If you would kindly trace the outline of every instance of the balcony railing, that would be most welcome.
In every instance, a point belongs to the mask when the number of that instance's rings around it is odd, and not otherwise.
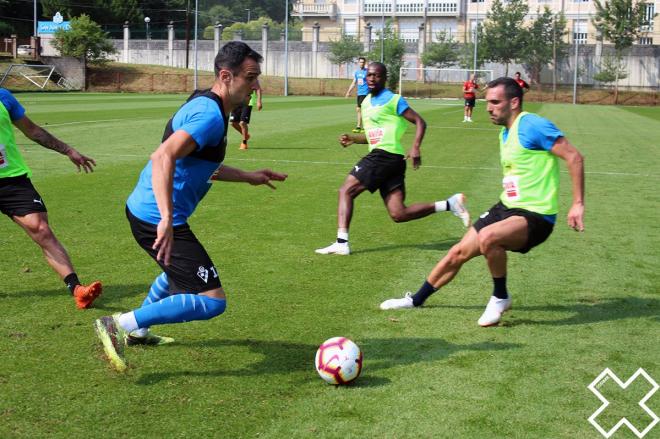
[[[337,8],[335,3],[306,3],[298,2],[293,4],[293,15],[300,16],[328,16],[332,17],[336,16],[337,12]]]
[[[437,16],[457,16],[459,12],[459,3],[456,1],[432,2],[427,3],[426,15]],[[424,2],[396,1],[396,15],[405,15],[424,16]],[[392,10],[391,0],[386,0],[379,2],[365,2],[362,11],[364,15],[370,15],[391,14]]]

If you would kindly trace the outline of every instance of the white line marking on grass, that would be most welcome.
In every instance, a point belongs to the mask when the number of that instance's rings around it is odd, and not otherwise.
[[[49,127],[59,126],[72,125],[85,124],[89,124],[107,122],[114,122],[131,120],[132,121],[144,120],[155,119],[160,119],[158,118],[121,118],[117,119],[96,120],[84,121],[79,121],[53,124],[45,123],[42,124]]]
[[[288,163],[297,164],[335,165],[348,166],[353,166],[355,162],[316,161],[299,160],[277,159],[238,158],[227,158],[227,162],[235,161],[254,162]],[[641,177],[660,178],[660,175],[623,172],[593,171],[585,171],[585,174],[590,175],[618,176],[631,177]],[[441,169],[470,170],[501,171],[500,167],[459,166],[458,166],[423,165],[424,168]],[[105,157],[124,157],[147,158],[149,154],[119,154],[95,153],[94,156]],[[568,174],[568,171],[562,170],[561,173]],[[23,151],[28,153],[31,151]]]

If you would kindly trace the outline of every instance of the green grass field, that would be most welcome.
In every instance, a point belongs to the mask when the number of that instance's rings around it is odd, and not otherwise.
[[[561,214],[551,239],[527,255],[509,256],[509,285],[515,303],[500,327],[483,329],[476,324],[493,287],[483,258],[468,262],[455,281],[432,297],[422,309],[384,313],[377,308],[380,301],[417,289],[433,266],[465,232],[456,218],[444,213],[401,225],[391,222],[377,194],[359,197],[351,230],[352,256],[315,256],[313,249],[330,244],[336,235],[336,191],[355,162],[366,152],[364,145],[343,150],[335,139],[354,125],[353,98],[266,97],[262,113],[253,112],[251,150],[238,151],[238,134],[232,131],[226,164],[247,169],[270,167],[290,175],[277,189],[219,182],[209,193],[189,222],[218,267],[228,295],[228,312],[210,321],[158,327],[155,332],[175,337],[177,343],[157,348],[129,348],[130,370],[122,375],[113,372],[103,358],[92,327],[94,318],[139,306],[159,268],[133,241],[122,207],[150,153],[157,147],[166,121],[186,97],[181,95],[61,94],[19,94],[30,117],[99,162],[92,175],[78,175],[67,159],[17,136],[17,141],[34,172],[33,181],[47,203],[53,228],[70,253],[82,281],[103,280],[104,292],[92,310],[77,311],[61,280],[47,266],[37,246],[6,217],[0,223],[0,437],[64,437],[471,438],[601,438],[587,418],[602,404],[586,387],[607,367],[624,381],[640,367],[660,381],[660,224],[660,109],[530,104],[525,107],[553,120],[586,156],[586,231],[578,235],[564,224],[570,200],[570,180],[562,164]],[[415,99],[410,104],[429,122],[422,151],[423,168],[407,175],[408,201],[434,201],[463,190],[475,217],[495,203],[501,187],[496,127],[489,123],[483,102],[477,103],[474,125],[461,124],[463,107]],[[322,340],[339,335],[351,338],[364,350],[364,373],[353,386],[336,388],[321,381],[313,367],[314,353]],[[612,402],[598,420],[608,430],[624,415],[641,430],[653,420],[637,404],[650,387],[640,379],[623,391],[610,379],[599,387]],[[660,415],[659,393],[647,405]],[[613,438],[635,438],[624,426]],[[660,425],[645,437],[660,437]]]

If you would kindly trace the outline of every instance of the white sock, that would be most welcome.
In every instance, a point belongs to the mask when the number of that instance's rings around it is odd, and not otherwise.
[[[344,229],[338,229],[337,235],[337,239],[342,239],[348,242],[349,236],[348,231],[347,231]]]
[[[447,211],[450,210],[449,201],[447,200],[442,200],[444,201],[439,201],[435,202],[435,212]]]
[[[130,333],[131,332],[139,329],[134,313],[135,312],[127,312],[129,313],[124,313],[119,316],[119,323],[123,329]]]
[[[136,337],[145,337],[148,335],[149,331],[149,329],[147,328],[140,328],[132,332],[131,335],[135,336]]]

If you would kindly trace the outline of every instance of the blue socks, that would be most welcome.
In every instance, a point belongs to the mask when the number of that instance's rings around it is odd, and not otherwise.
[[[169,296],[169,284],[166,273],[164,271],[155,279],[151,286],[148,294],[142,304],[143,307],[148,305],[159,301]]]
[[[175,323],[179,323],[196,320],[207,320],[223,313],[226,308],[226,299],[217,299],[201,295],[189,294],[177,294],[165,298],[157,302],[151,303],[133,311],[137,325],[141,328],[147,328],[153,325]]]

